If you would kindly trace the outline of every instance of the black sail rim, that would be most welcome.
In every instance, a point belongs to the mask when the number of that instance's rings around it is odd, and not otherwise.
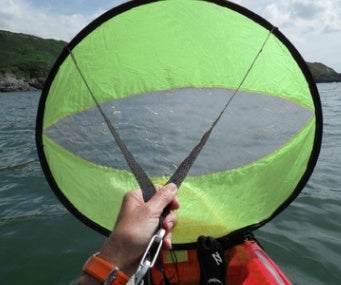
[[[39,159],[45,176],[51,188],[59,200],[76,218],[89,227],[102,234],[108,236],[111,231],[105,228],[88,218],[75,207],[67,198],[61,190],[56,182],[50,169],[44,152],[44,148],[42,138],[44,113],[46,100],[53,80],[62,64],[69,54],[69,50],[71,50],[89,34],[103,23],[112,18],[133,8],[147,4],[160,1],[161,0],[141,0],[137,1],[133,0],[132,1],[122,4],[109,10],[97,18],[79,32],[63,50],[57,59],[50,72],[45,83],[39,102],[36,120],[36,145]],[[323,128],[323,119],[321,103],[318,90],[309,68],[301,55],[295,47],[279,29],[274,29],[273,33],[287,48],[303,73],[308,84],[313,101],[315,110],[316,127],[313,148],[307,166],[306,170],[292,193],[277,209],[270,217],[260,222],[243,228],[230,233],[218,239],[222,241],[226,238],[233,239],[238,238],[259,228],[274,218],[285,209],[293,202],[303,189],[308,181],[314,169],[317,162],[321,147]],[[232,10],[245,16],[270,31],[275,27],[262,17],[247,9],[237,4],[222,0],[203,0]],[[173,249],[178,250],[196,248],[196,242],[191,243],[174,244]]]

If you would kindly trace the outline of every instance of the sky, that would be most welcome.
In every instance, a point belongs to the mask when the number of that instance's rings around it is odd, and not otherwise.
[[[257,13],[278,27],[292,42],[298,49],[306,60],[322,62],[341,73],[341,0],[235,0],[231,2],[237,3]],[[0,0],[0,29],[31,34],[45,38],[61,39],[67,41],[73,38],[84,26],[107,10],[125,1],[121,0]]]

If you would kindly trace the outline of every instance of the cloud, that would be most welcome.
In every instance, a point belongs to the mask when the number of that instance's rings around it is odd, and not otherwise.
[[[337,31],[341,31],[341,0],[260,0],[256,1],[248,0],[235,0],[234,2],[238,3],[260,14],[275,25],[279,26],[281,28],[289,28],[294,29],[302,33],[314,31],[315,32]]]
[[[341,60],[340,56],[341,44],[341,0],[246,0],[235,0],[236,3],[240,4],[257,13],[278,27],[295,45],[302,54],[306,60],[313,61],[320,61],[329,65],[341,72]]]
[[[102,11],[99,10],[90,15],[84,15],[79,13],[69,14],[54,14],[51,9],[47,9],[34,7],[31,3],[25,0],[0,0],[1,4],[0,17],[0,29],[10,30],[11,31],[31,34],[45,38],[49,38],[60,39],[68,41],[94,18],[101,14]]]
[[[265,6],[263,14],[266,17],[276,24],[284,28],[289,28],[297,30],[300,33],[312,32],[316,33],[334,31],[341,31],[341,1],[329,0],[279,0]]]

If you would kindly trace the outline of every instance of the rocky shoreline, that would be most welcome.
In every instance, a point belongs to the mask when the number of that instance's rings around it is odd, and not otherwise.
[[[46,77],[37,77],[29,78],[21,76],[8,72],[4,73],[0,73],[0,92],[5,92],[28,91],[37,91],[43,89]],[[316,83],[324,83],[337,82],[341,82],[341,75],[338,74],[339,77],[333,77],[331,78],[323,74],[320,76],[315,78]]]
[[[46,78],[44,77],[39,77],[27,78],[18,76],[12,73],[7,73],[1,74],[0,72],[0,92],[6,92],[29,91],[36,91],[41,90],[43,89]],[[332,80],[328,80],[328,78],[321,78],[321,80],[316,80],[316,83],[324,83],[337,82],[341,82],[341,81],[333,79]]]
[[[43,88],[44,84],[46,78],[42,77],[27,78],[23,77],[19,77],[16,75],[12,73],[2,73],[4,74],[0,74],[0,92],[4,92],[25,91],[35,91],[40,90]]]
[[[51,39],[45,39],[30,35],[2,30],[0,30],[0,92],[27,91],[34,91],[42,89],[50,69],[58,56],[66,44],[65,42]]]

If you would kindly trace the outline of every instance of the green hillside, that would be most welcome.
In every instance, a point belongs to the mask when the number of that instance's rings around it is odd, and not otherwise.
[[[34,36],[23,34],[9,32],[0,30],[0,73],[8,72],[28,78],[37,77],[46,77],[49,70],[66,43],[66,42],[49,39],[42,39]]]

